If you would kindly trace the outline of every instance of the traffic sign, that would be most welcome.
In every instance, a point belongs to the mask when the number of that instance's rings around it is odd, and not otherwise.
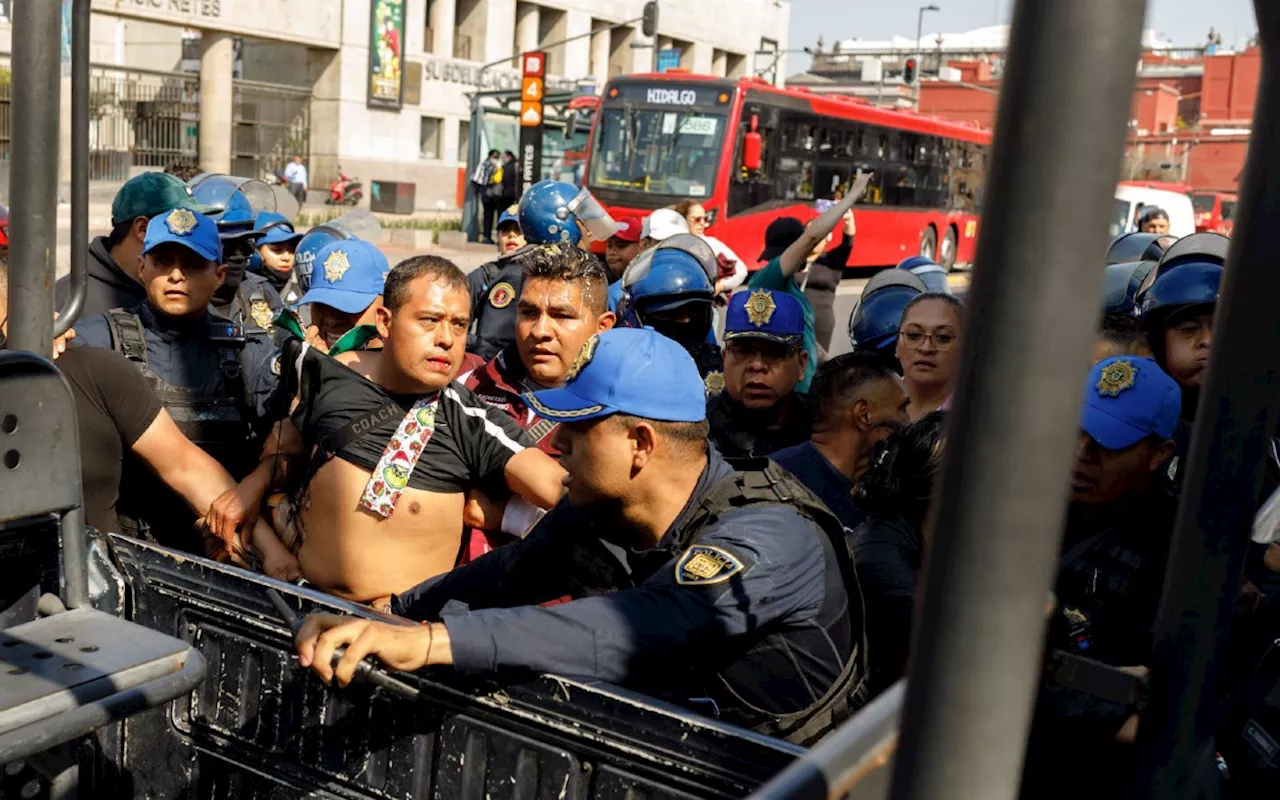
[[[523,75],[526,77],[541,77],[545,75],[546,57],[544,52],[528,52],[523,54],[522,60],[523,68]]]
[[[538,77],[524,77],[522,83],[522,101],[527,102],[540,102],[543,100],[544,90],[543,78]]]
[[[661,73],[673,69],[678,68],[680,64],[681,54],[681,49],[663,49],[658,52],[657,71]]]
[[[522,102],[521,107],[520,123],[522,127],[536,127],[541,125],[543,120],[542,103]]]

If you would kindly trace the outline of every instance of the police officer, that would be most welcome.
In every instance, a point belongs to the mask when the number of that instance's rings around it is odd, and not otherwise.
[[[1136,355],[1147,356],[1151,354],[1146,334],[1135,312],[1135,304],[1138,290],[1147,276],[1157,265],[1157,260],[1142,260],[1109,264],[1105,269],[1103,302],[1099,334],[1095,342],[1094,363],[1109,357],[1120,355]]]
[[[618,306],[619,324],[634,328],[650,327],[682,345],[693,358],[704,380],[706,394],[717,394],[723,387],[724,358],[720,348],[714,343],[713,322],[714,286],[705,266],[696,256],[684,249],[659,246],[641,253],[627,269],[621,282],[622,290]]]
[[[858,351],[880,352],[893,357],[903,313],[908,303],[916,297],[929,291],[923,280],[908,269],[881,270],[870,279],[864,288],[858,303],[850,317],[849,334],[852,347]]]
[[[1178,471],[1189,449],[1191,429],[1200,390],[1207,368],[1211,348],[1213,319],[1229,243],[1226,237],[1213,233],[1196,233],[1179,240],[1165,252],[1158,266],[1148,274],[1137,294],[1137,307],[1153,357],[1163,370],[1176,381],[1182,390],[1181,421],[1174,436],[1176,446],[1167,474],[1177,485]]]
[[[803,310],[798,300],[786,292],[758,289],[732,295],[726,313],[724,357],[725,371],[721,380],[722,390],[708,395],[707,406],[711,440],[726,458],[762,457],[776,450],[796,445],[808,439],[810,434],[810,410],[806,396],[795,389],[805,370],[808,355],[802,347],[804,327]]]
[[[953,294],[947,279],[947,270],[939,264],[927,257],[918,255],[909,257],[898,263],[897,268],[907,271],[919,277],[931,293]]]
[[[471,297],[472,331],[468,338],[467,351],[489,360],[515,340],[516,302],[519,295],[522,278],[522,263],[519,257],[527,243],[521,231],[517,206],[511,206],[502,212],[498,219],[496,233],[497,237],[498,257],[467,274]]]
[[[262,233],[254,242],[255,252],[249,259],[248,268],[251,273],[265,277],[285,305],[291,306],[298,302],[303,293],[294,272],[294,258],[296,247],[304,235],[295,231],[292,224],[285,215],[270,211],[260,211],[255,219],[254,227]]]
[[[558,442],[567,471],[567,495],[521,540],[410,590],[392,601],[395,612],[416,619],[436,618],[447,601],[471,607],[470,614],[445,613],[441,622],[409,627],[329,615],[309,616],[296,636],[300,664],[346,685],[360,660],[372,654],[395,670],[449,663],[462,672],[485,673],[511,666],[622,683],[650,694],[688,703],[706,714],[797,742],[812,742],[861,705],[863,669],[861,608],[852,570],[838,522],[818,500],[785,471],[766,462],[753,471],[735,472],[707,445],[705,416],[696,367],[681,347],[653,331],[616,328],[590,340],[570,381],[564,387],[533,392],[528,400],[542,415],[562,420]],[[549,607],[536,605],[567,594],[574,600]],[[338,646],[348,647],[335,667],[333,657]]]
[[[217,223],[227,267],[226,278],[215,293],[212,304],[214,310],[247,329],[272,334],[274,320],[284,307],[278,292],[264,276],[248,271],[250,260],[256,253],[256,241],[262,234],[255,224],[259,211],[274,209],[274,195],[269,187],[260,181],[208,173],[195,177],[189,184],[193,195],[198,201],[207,205],[221,207],[220,211],[210,215]]]
[[[167,410],[186,437],[207,451],[238,480],[256,466],[265,426],[282,412],[276,392],[280,363],[275,349],[266,335],[246,335],[242,328],[211,309],[210,300],[226,273],[217,225],[210,217],[181,208],[153,218],[147,228],[139,276],[147,292],[147,300],[128,309],[116,309],[76,324],[78,345],[114,349],[135,363],[155,388]],[[122,523],[130,533],[152,536],[166,545],[203,553],[202,539],[192,526],[194,518],[183,502],[149,477],[144,467],[126,466],[126,475],[136,470],[138,479],[124,482],[132,490],[120,500]]]

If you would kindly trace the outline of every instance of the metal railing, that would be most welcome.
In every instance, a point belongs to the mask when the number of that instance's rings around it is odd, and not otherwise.
[[[231,174],[260,179],[268,172],[282,168],[292,155],[301,155],[305,161],[310,162],[310,117],[312,93],[309,89],[294,86],[236,79],[234,83]],[[319,176],[311,175],[313,184]]]
[[[195,160],[198,155],[199,108],[198,103],[199,77],[193,74],[154,71],[95,64],[90,79],[88,139],[90,143],[90,178],[97,180],[126,180],[135,167],[162,169],[175,160]]]

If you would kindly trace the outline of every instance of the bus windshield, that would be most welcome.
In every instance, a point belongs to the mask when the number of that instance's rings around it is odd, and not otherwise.
[[[626,108],[607,108],[603,113],[593,148],[589,171],[589,186],[619,191],[633,191],[656,195],[708,198],[713,190],[725,130],[726,116],[681,110],[646,110]]]

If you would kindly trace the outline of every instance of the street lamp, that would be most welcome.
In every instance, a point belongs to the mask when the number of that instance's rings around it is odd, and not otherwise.
[[[921,63],[921,47],[923,20],[923,15],[927,12],[936,12],[942,10],[935,3],[919,7],[916,44],[915,51],[917,68],[918,70]],[[918,111],[919,108],[920,90],[917,83],[915,94],[915,106]]]

